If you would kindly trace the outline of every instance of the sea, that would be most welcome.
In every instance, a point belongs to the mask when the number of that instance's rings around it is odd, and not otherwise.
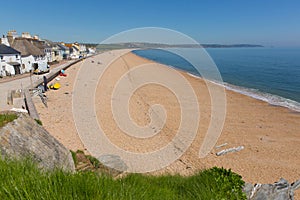
[[[248,47],[246,48],[208,48],[202,49],[200,53],[198,48],[184,49],[154,49],[136,50],[132,51],[137,55],[178,69],[183,70],[192,75],[201,77],[201,75],[195,66],[195,62],[188,62],[191,60],[197,60],[204,66],[205,62],[201,63],[201,59],[207,60],[208,56],[215,65],[221,76],[222,80],[218,79],[214,81],[214,77],[206,78],[223,85],[227,89],[267,102],[272,105],[286,107],[296,112],[300,112],[300,48],[284,48]],[[188,55],[189,59],[175,52],[185,52],[184,55]],[[203,57],[203,51],[207,54],[206,58]]]

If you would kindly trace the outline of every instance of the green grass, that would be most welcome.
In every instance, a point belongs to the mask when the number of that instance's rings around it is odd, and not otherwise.
[[[120,179],[114,179],[106,175],[98,175],[92,172],[68,173],[57,170],[51,172],[47,172],[39,170],[34,163],[27,159],[20,161],[4,159],[0,159],[0,199],[109,199],[141,199],[145,200],[150,199],[176,199],[205,199],[209,200],[214,199],[245,199],[245,195],[242,192],[241,188],[244,183],[238,175],[228,170],[218,168],[214,168],[200,172],[192,176],[184,177],[178,175],[150,176],[136,174],[132,174]]]
[[[6,113],[8,114],[0,114],[0,127],[2,127],[6,124],[16,119],[17,119],[17,115],[16,114],[12,114]]]
[[[41,127],[43,125],[41,120],[39,119],[34,119],[38,125],[39,124]]]
[[[76,155],[76,151],[75,153],[74,151],[70,150],[72,157],[73,161],[75,165],[75,167],[78,163]]]

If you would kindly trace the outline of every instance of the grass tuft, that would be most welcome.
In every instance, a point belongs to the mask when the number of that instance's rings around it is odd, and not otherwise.
[[[75,167],[78,163],[77,156],[76,157],[76,152],[75,152],[71,150],[70,150],[74,164],[75,164]]]
[[[205,199],[209,200],[214,199],[246,199],[241,188],[244,183],[240,176],[228,170],[221,168],[213,168],[197,173],[194,176],[184,177],[178,175],[170,176],[172,175],[155,176],[136,174],[131,174],[119,179],[114,179],[110,176],[86,171],[82,172],[72,173],[64,172],[60,170],[50,171],[45,171],[38,169],[37,165],[29,159],[20,160],[0,159],[0,199],[110,199],[160,199]]]
[[[8,123],[18,118],[19,117],[15,114],[12,114],[8,113],[6,114],[0,114],[0,127],[2,127]]]
[[[39,124],[41,127],[43,125],[41,120],[39,119],[34,119],[38,125]]]

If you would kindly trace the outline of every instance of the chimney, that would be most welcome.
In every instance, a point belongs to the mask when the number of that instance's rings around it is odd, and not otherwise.
[[[10,30],[12,31],[8,31],[7,36],[12,37],[14,40],[17,36],[18,38],[18,35],[16,31],[14,30]]]
[[[23,32],[22,34],[22,38],[32,39],[30,38],[32,38],[29,32]]]
[[[3,34],[3,36],[0,41],[0,43],[6,45],[6,46],[10,46],[8,39],[9,38],[6,38]]]
[[[34,35],[33,39],[38,40],[39,40],[39,36],[38,35]]]

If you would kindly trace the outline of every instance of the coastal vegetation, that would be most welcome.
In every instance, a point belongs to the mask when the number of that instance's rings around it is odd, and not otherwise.
[[[0,114],[0,127],[2,127],[6,124],[16,119],[17,119],[17,115],[15,114],[7,113],[3,113],[5,114]]]
[[[36,123],[42,126],[43,125],[41,120],[39,119],[33,119],[37,122]]]
[[[2,158],[0,161],[0,198],[3,199],[247,199],[242,190],[244,182],[239,175],[234,173],[230,170],[215,167],[210,169],[199,172],[191,176],[185,177],[178,175],[166,175],[156,176],[136,174],[129,174],[120,178],[116,178],[104,173],[97,173],[89,171],[82,171],[73,173],[60,170],[47,171],[39,169],[36,164],[29,159],[17,160]]]

